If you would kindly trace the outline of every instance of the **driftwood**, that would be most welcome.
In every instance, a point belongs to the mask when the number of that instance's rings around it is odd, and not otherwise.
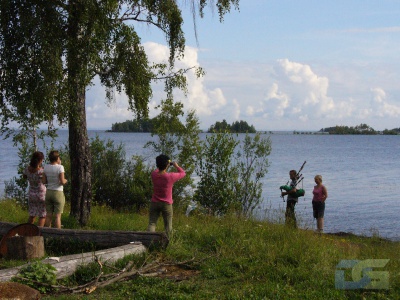
[[[45,239],[50,238],[72,240],[83,242],[92,242],[102,248],[107,248],[116,247],[128,244],[131,242],[141,242],[144,246],[148,247],[152,246],[166,248],[169,241],[165,233],[157,232],[146,232],[124,231],[114,231],[92,230],[54,229],[56,228],[40,227],[41,234]],[[12,228],[18,224],[14,223],[0,222],[0,235],[4,235]]]
[[[102,288],[114,283],[132,279],[138,277],[157,277],[169,279],[173,281],[179,281],[188,279],[199,274],[201,272],[196,269],[189,266],[196,263],[193,259],[185,262],[171,263],[165,263],[157,261],[154,261],[150,263],[145,263],[141,266],[137,268],[135,267],[133,262],[131,260],[122,270],[114,269],[118,272],[104,275],[103,266],[110,268],[110,266],[103,264],[100,260],[96,260],[100,267],[99,275],[91,281],[82,285],[73,287],[69,287],[58,285],[53,285],[41,284],[43,285],[51,287],[56,291],[55,294],[78,293],[83,293],[90,294],[98,288]],[[36,282],[40,284],[42,283]]]
[[[73,274],[78,266],[87,264],[91,262],[98,261],[106,261],[113,262],[127,255],[132,254],[138,254],[143,253],[147,251],[146,247],[139,242],[134,243],[118,247],[98,251],[79,254],[63,256],[58,258],[48,258],[43,260],[41,262],[50,264],[56,268],[57,279],[65,277]],[[11,280],[11,278],[18,274],[19,270],[27,265],[25,265],[14,268],[0,270],[0,282],[5,282]]]

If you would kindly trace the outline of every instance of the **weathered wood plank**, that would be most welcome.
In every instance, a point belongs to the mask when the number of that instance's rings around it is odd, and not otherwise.
[[[82,242],[92,242],[103,248],[108,248],[125,245],[135,241],[141,242],[144,246],[148,247],[152,245],[158,247],[166,248],[169,241],[165,233],[162,232],[122,231],[86,230],[60,229],[44,227],[40,228],[41,233],[44,238],[52,238],[81,241]],[[16,223],[0,222],[0,235],[4,235],[13,227],[17,225]]]
[[[138,254],[143,253],[147,250],[145,246],[138,242],[136,243],[130,244],[108,249],[92,252],[63,256],[59,257],[59,261],[49,258],[42,260],[43,263],[47,263],[53,265],[57,270],[56,274],[58,279],[71,275],[74,273],[78,266],[87,264],[94,261],[96,257],[102,262],[113,262],[126,256],[130,254]],[[18,274],[19,270],[26,265],[25,265],[14,268],[0,270],[0,282],[5,282],[11,280],[11,278]]]

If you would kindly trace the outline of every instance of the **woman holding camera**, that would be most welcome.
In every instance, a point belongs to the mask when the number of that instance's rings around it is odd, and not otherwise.
[[[169,236],[172,230],[172,224],[173,210],[172,206],[173,202],[172,195],[173,184],[177,181],[183,178],[186,174],[183,168],[182,168],[175,162],[171,162],[169,157],[163,154],[156,157],[156,163],[157,169],[152,172],[151,175],[153,186],[153,193],[150,205],[148,231],[154,232],[156,228],[156,223],[161,213],[163,218],[165,231]],[[169,166],[174,166],[177,172],[167,172]]]

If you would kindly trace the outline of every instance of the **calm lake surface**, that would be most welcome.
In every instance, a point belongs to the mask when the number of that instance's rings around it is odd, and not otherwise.
[[[326,203],[325,220],[325,232],[336,232],[341,231],[370,236],[375,234],[394,240],[400,240],[400,207],[397,193],[393,195],[397,189],[395,183],[400,170],[400,136],[312,135],[294,135],[290,133],[275,133],[269,135],[272,142],[272,150],[269,160],[270,165],[267,176],[263,181],[263,202],[256,213],[259,218],[266,218],[278,222],[283,222],[285,204],[280,196],[279,186],[286,184],[289,179],[288,173],[290,169],[299,169],[303,162],[307,161],[302,173],[305,178],[302,183],[303,187],[306,191],[305,197],[299,198],[299,202],[296,207],[297,216],[303,228],[315,228],[315,222],[312,217],[312,209],[311,202],[314,183],[313,177],[317,174],[321,174],[329,196]],[[128,159],[133,155],[141,155],[149,157],[151,164],[154,160],[149,150],[143,149],[143,145],[152,138],[148,133],[112,133],[101,131],[88,131],[91,138],[97,135],[102,139],[112,139],[117,145],[123,142]],[[16,176],[18,162],[17,149],[13,145],[11,140],[1,140],[0,149],[0,195],[4,194],[4,181]],[[67,142],[68,131],[59,131],[59,136],[54,147],[60,147]]]

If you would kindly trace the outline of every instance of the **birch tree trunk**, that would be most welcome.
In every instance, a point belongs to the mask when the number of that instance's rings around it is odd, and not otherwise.
[[[88,65],[87,56],[83,54],[85,41],[81,21],[84,12],[81,1],[77,0],[69,3],[68,38],[67,51],[69,102],[69,146],[71,169],[71,210],[70,214],[78,220],[81,226],[85,226],[89,220],[92,194],[91,175],[91,159],[87,129],[85,102],[86,98],[85,89],[90,81],[90,77],[87,70]]]

